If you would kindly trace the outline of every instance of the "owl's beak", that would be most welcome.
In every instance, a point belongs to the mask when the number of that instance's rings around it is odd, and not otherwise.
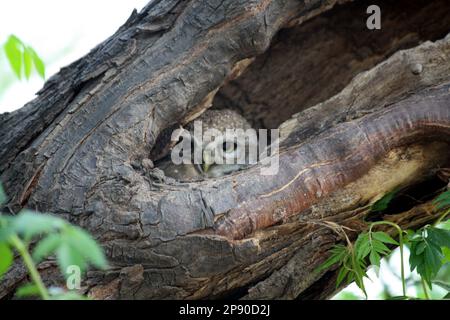
[[[209,170],[210,166],[211,165],[204,163],[206,164],[203,164],[202,168],[205,173]]]
[[[211,161],[209,153],[205,152],[203,154],[203,160],[202,169],[205,174],[209,169],[211,166]]]

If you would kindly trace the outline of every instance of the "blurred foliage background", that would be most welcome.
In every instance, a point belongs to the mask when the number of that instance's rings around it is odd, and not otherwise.
[[[389,257],[382,259],[380,270],[378,276],[373,268],[369,270],[368,274],[371,280],[365,279],[365,283],[369,300],[384,300],[401,295],[402,291],[400,273],[400,261],[399,250],[395,249]],[[425,297],[419,275],[415,272],[409,272],[409,263],[405,267],[407,282],[407,291],[408,295],[424,299]],[[335,300],[366,300],[360,289],[353,283],[352,283],[332,298]],[[446,263],[440,271],[436,279],[445,283],[450,283],[450,264]],[[429,296],[433,299],[442,299],[448,291],[434,284]],[[409,250],[405,247],[405,260],[409,259]]]
[[[135,8],[140,11],[150,0],[135,0],[119,1],[97,0],[60,1],[48,0],[16,0],[0,2],[0,46],[4,45],[10,35],[14,35],[37,52],[46,65],[46,79],[58,72],[60,68],[67,65],[88,53],[93,48],[113,34],[127,19]],[[43,85],[44,81],[36,72],[27,80],[18,81],[10,67],[6,58],[4,50],[0,50],[0,113],[16,110],[34,98],[35,94]]]

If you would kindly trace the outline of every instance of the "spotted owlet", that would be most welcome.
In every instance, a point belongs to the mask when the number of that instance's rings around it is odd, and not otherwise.
[[[222,109],[218,110],[207,110],[193,122],[186,126],[187,134],[192,146],[192,160],[195,146],[200,149],[199,155],[201,159],[201,163],[193,163],[176,165],[169,158],[158,166],[164,171],[165,175],[182,181],[195,180],[205,178],[219,177],[240,170],[248,164],[241,161],[227,162],[225,159],[234,158],[235,160],[245,152],[243,159],[248,159],[248,150],[252,147],[256,147],[257,141],[256,134],[254,139],[249,138],[245,133],[247,129],[251,129],[250,125],[246,119],[235,111],[228,109]],[[200,141],[198,138],[198,132],[195,127],[201,126],[202,135]],[[228,134],[230,130],[243,129],[237,131],[232,135]],[[215,150],[219,150],[218,157],[213,157]],[[208,139],[209,133],[212,133],[213,138]],[[243,146],[245,143],[245,147],[240,148],[237,146]]]

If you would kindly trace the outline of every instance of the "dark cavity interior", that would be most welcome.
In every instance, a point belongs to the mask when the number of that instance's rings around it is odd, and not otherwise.
[[[414,185],[409,186],[403,190],[396,192],[393,198],[384,210],[370,213],[366,218],[367,221],[378,221],[383,220],[383,215],[393,215],[402,213],[412,209],[417,206],[425,203],[431,200],[445,190],[447,185],[447,181],[437,175],[433,175],[427,179]]]
[[[340,92],[358,73],[370,69],[399,50],[414,47],[427,40],[433,41],[443,38],[450,30],[450,1],[446,0],[390,0],[382,1],[361,1],[337,6],[329,12],[300,25],[280,31],[267,51],[256,59],[240,77],[221,88],[214,100],[213,108],[236,108],[257,128],[275,128],[292,115],[323,101]],[[366,26],[367,15],[366,10],[370,4],[379,4],[382,14],[382,30],[368,30]]]
[[[263,128],[267,129],[276,128],[293,115],[328,99],[343,90],[356,75],[372,68],[398,51],[404,49],[412,48],[426,41],[434,41],[444,38],[450,30],[450,0],[388,0],[368,1],[364,0],[336,6],[328,12],[297,26],[281,30],[274,38],[270,47],[265,53],[257,57],[238,79],[231,81],[222,87],[215,96],[212,109],[231,108],[243,114],[255,129]],[[159,165],[158,160],[166,158],[169,151],[165,146],[169,145],[171,132],[180,126],[176,124],[161,131],[150,157]],[[368,15],[366,11],[367,7],[373,4],[379,5],[382,13],[382,30],[368,30],[366,26]]]

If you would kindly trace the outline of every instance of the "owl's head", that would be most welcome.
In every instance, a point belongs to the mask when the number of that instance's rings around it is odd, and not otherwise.
[[[202,163],[199,168],[206,177],[216,177],[236,171],[246,166],[249,162],[249,151],[253,149],[256,153],[257,141],[256,133],[253,132],[250,125],[245,118],[233,110],[227,109],[219,110],[207,110],[196,120],[198,124],[191,125],[189,130],[197,147],[200,147],[202,152]],[[202,125],[202,140],[196,139],[196,135],[194,131],[196,125]]]

